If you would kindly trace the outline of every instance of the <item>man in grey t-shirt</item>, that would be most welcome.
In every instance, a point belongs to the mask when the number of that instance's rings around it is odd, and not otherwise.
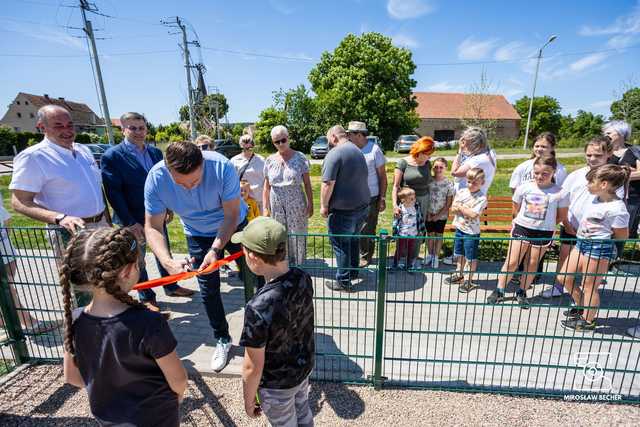
[[[368,169],[365,158],[360,149],[347,139],[347,134],[342,126],[337,125],[328,130],[327,137],[330,144],[335,146],[327,155],[323,163],[321,193],[321,215],[327,219],[328,232],[333,235],[349,235],[349,237],[329,237],[336,256],[337,267],[336,280],[325,282],[326,286],[333,290],[346,291],[351,291],[351,280],[358,276],[359,240],[358,235],[367,217],[370,198],[370,193],[367,182]],[[366,125],[361,122],[350,122],[350,132],[361,132],[366,133]]]

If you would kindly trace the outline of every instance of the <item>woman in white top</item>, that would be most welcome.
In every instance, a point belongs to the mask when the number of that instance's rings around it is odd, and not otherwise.
[[[513,194],[517,187],[525,183],[534,181],[533,168],[533,164],[536,158],[540,158],[543,155],[556,157],[555,149],[556,145],[556,138],[554,134],[550,132],[544,132],[536,137],[533,147],[532,158],[522,163],[515,168],[512,174],[509,185]],[[555,184],[561,186],[566,178],[567,174],[565,167],[555,159],[557,165],[554,177]]]
[[[494,151],[489,148],[486,132],[482,129],[478,127],[468,127],[462,134],[459,140],[459,152],[453,162],[451,174],[454,178],[454,187],[456,192],[459,190],[467,187],[466,174],[468,170],[478,167],[483,170],[485,177],[485,182],[481,188],[482,193],[486,196],[494,178],[496,169],[496,155]]]
[[[623,240],[629,237],[628,225],[629,221],[629,214],[624,202],[616,193],[619,188],[625,186],[628,181],[630,173],[630,168],[608,164],[589,171],[586,176],[588,192],[594,196],[584,205],[577,232],[577,244],[572,250],[566,262],[567,277],[564,282],[565,289],[571,294],[576,307],[565,312],[567,319],[561,322],[563,327],[578,331],[595,331],[595,319],[600,303],[598,287],[602,278],[608,271],[610,262],[617,257],[616,244],[610,239]],[[582,290],[575,282],[575,274],[582,274]]]
[[[252,136],[248,134],[245,134],[240,137],[239,142],[242,152],[229,160],[236,170],[240,181],[244,180],[248,182],[250,187],[250,195],[258,204],[258,208],[262,211],[264,177],[264,167],[265,161],[263,157],[254,152],[254,142]]]

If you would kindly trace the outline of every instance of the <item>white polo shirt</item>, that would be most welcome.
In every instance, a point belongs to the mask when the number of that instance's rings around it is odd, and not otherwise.
[[[49,210],[83,218],[94,216],[104,211],[105,207],[101,188],[102,182],[101,173],[89,149],[75,142],[72,150],[61,147],[45,138],[43,141],[22,151],[15,157],[13,165],[14,169],[9,189],[26,191],[36,193],[34,201]]]

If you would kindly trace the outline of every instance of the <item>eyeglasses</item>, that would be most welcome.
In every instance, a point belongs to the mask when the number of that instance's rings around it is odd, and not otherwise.
[[[287,142],[288,140],[288,138],[284,137],[286,138],[284,138],[277,140],[273,141],[274,144],[279,145]]]
[[[210,144],[202,144],[197,147],[202,151],[206,151],[210,150]]]
[[[143,125],[144,126],[126,126],[126,130],[127,129],[134,132],[139,132],[146,131],[147,129],[147,127]]]

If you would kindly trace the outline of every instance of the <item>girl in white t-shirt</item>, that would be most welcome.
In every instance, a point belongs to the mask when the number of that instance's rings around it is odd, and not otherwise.
[[[564,284],[565,288],[571,295],[577,307],[564,312],[568,319],[561,322],[563,327],[578,331],[595,330],[595,319],[600,303],[598,285],[603,277],[608,271],[610,262],[617,257],[616,245],[611,239],[621,240],[628,238],[629,215],[623,200],[616,194],[616,190],[627,185],[630,173],[629,168],[613,165],[605,165],[589,171],[586,176],[588,192],[596,196],[584,205],[577,232],[577,244],[572,250],[564,266],[567,274]],[[582,274],[582,289],[575,284],[575,274]]]
[[[576,241],[576,234],[581,216],[585,209],[586,204],[590,203],[594,197],[587,189],[587,181],[586,176],[589,171],[606,164],[612,153],[611,143],[605,137],[596,137],[585,144],[585,155],[587,166],[576,170],[569,174],[561,186],[569,194],[570,202],[568,216],[568,223],[561,225],[559,234],[561,244],[559,254],[556,283],[539,294],[544,298],[561,297],[564,292],[563,282],[566,275],[563,266]],[[620,188],[618,193],[619,197],[624,197],[624,189]]]
[[[553,182],[557,164],[554,156],[543,156],[535,159],[533,163],[533,171],[534,181],[522,184],[517,188],[513,197],[513,211],[514,219],[507,258],[502,269],[506,274],[499,275],[497,287],[487,299],[488,303],[493,304],[504,301],[506,285],[521,262],[525,265],[525,278],[516,292],[516,299],[521,308],[528,309],[528,302],[526,296],[526,291],[533,281],[539,262],[551,244],[556,227],[558,223],[567,221],[567,214],[569,203],[568,196],[561,187]]]
[[[515,168],[512,174],[509,185],[513,194],[517,187],[525,183],[534,182],[533,168],[533,164],[536,158],[539,158],[545,155],[556,157],[555,149],[556,145],[556,138],[554,134],[550,132],[544,132],[536,137],[533,147],[532,158],[522,163]],[[567,176],[566,168],[556,159],[557,166],[554,175],[555,184],[561,186]]]

